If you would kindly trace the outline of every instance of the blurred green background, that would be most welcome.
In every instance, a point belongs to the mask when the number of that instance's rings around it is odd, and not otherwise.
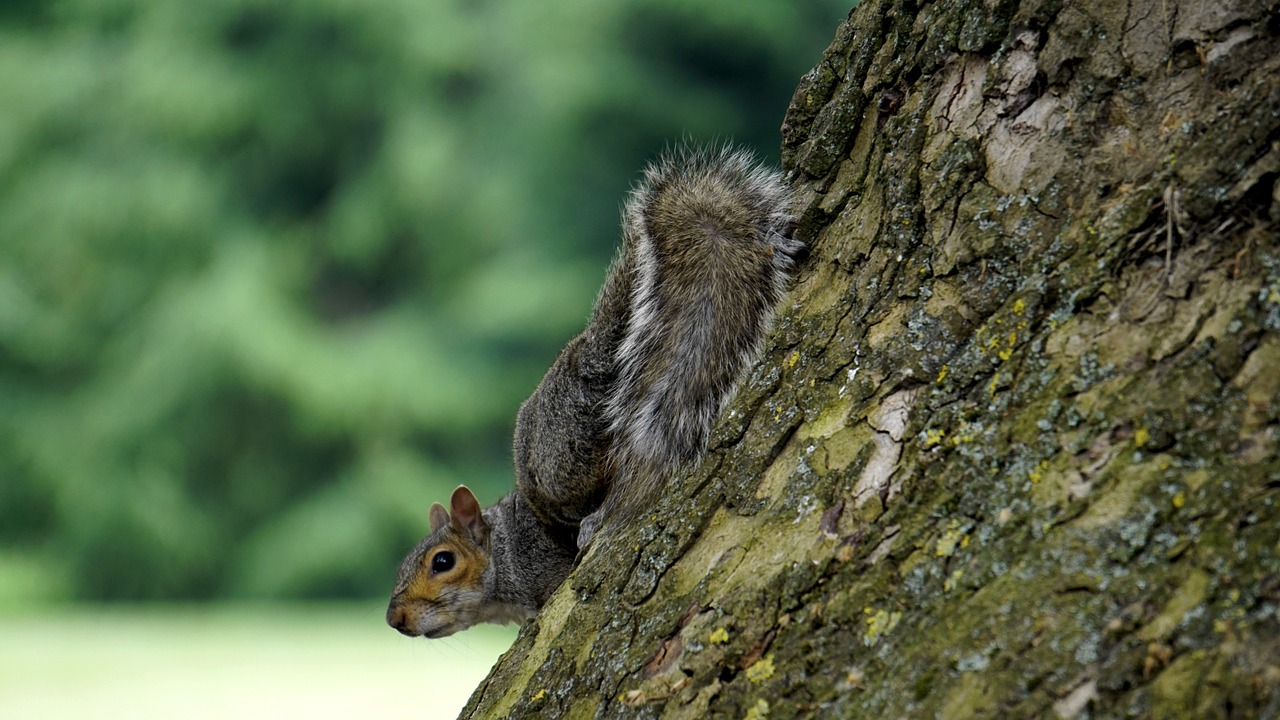
[[[489,503],[511,486],[509,439],[515,412],[563,343],[581,328],[616,243],[619,205],[643,162],[673,140],[734,138],[776,161],[781,118],[798,77],[816,64],[849,0],[554,1],[440,0],[9,0],[0,6],[0,607],[44,607],[56,601],[172,601],[372,598],[386,596],[401,556],[426,530],[427,508],[464,481]]]
[[[616,243],[619,205],[643,163],[672,141],[733,139],[776,161],[783,112],[798,78],[817,62],[850,0],[541,0],[8,0],[0,4],[0,717],[445,717],[454,715],[512,633],[485,628],[431,643],[401,638],[383,624],[382,611],[400,558],[426,531],[428,506],[465,481],[488,503],[512,486],[509,445],[514,413],[565,341],[581,328]]]

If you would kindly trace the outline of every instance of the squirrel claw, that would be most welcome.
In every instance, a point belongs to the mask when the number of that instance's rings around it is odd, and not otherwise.
[[[579,551],[579,555],[583,554],[590,544],[600,527],[603,519],[603,509],[592,513],[582,520],[579,527],[579,531],[577,539],[577,544]]]

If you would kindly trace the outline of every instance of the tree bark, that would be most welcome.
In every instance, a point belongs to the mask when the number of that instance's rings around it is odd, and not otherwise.
[[[938,3],[868,0],[852,13],[817,67],[802,79],[784,124],[784,163],[803,195],[800,235],[811,247],[764,357],[719,425],[703,466],[675,481],[647,524],[599,541],[477,691],[463,715],[476,718],[1105,717],[1280,717],[1280,256],[1280,14],[1277,3],[1240,0],[997,0]]]

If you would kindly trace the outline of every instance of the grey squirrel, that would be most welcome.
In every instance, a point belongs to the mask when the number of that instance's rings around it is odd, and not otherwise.
[[[653,499],[668,478],[703,455],[713,420],[733,396],[739,381],[755,360],[802,244],[793,239],[792,196],[780,173],[759,165],[750,154],[725,146],[709,149],[677,148],[650,165],[623,207],[623,245],[609,270],[586,329],[567,344],[518,414],[514,442],[516,490],[484,510],[465,485],[452,492],[449,511],[437,502],[429,511],[431,533],[403,560],[387,613],[388,624],[408,636],[443,637],[481,622],[517,622],[533,615],[568,575],[580,550],[586,548],[596,533],[625,524]]]

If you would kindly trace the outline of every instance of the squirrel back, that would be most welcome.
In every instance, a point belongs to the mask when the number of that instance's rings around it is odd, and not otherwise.
[[[478,622],[514,620],[536,611],[570,571],[576,555],[600,531],[620,527],[648,504],[671,476],[700,459],[712,424],[757,356],[801,244],[792,238],[791,193],[779,173],[760,166],[747,152],[723,148],[671,150],[649,167],[623,208],[623,245],[609,270],[586,329],[567,344],[518,414],[514,442],[516,491],[481,513],[465,486],[454,493],[452,518],[441,506],[432,507],[433,532],[404,560],[387,621],[405,634],[441,636]],[[451,553],[449,561],[436,561],[443,547]]]

